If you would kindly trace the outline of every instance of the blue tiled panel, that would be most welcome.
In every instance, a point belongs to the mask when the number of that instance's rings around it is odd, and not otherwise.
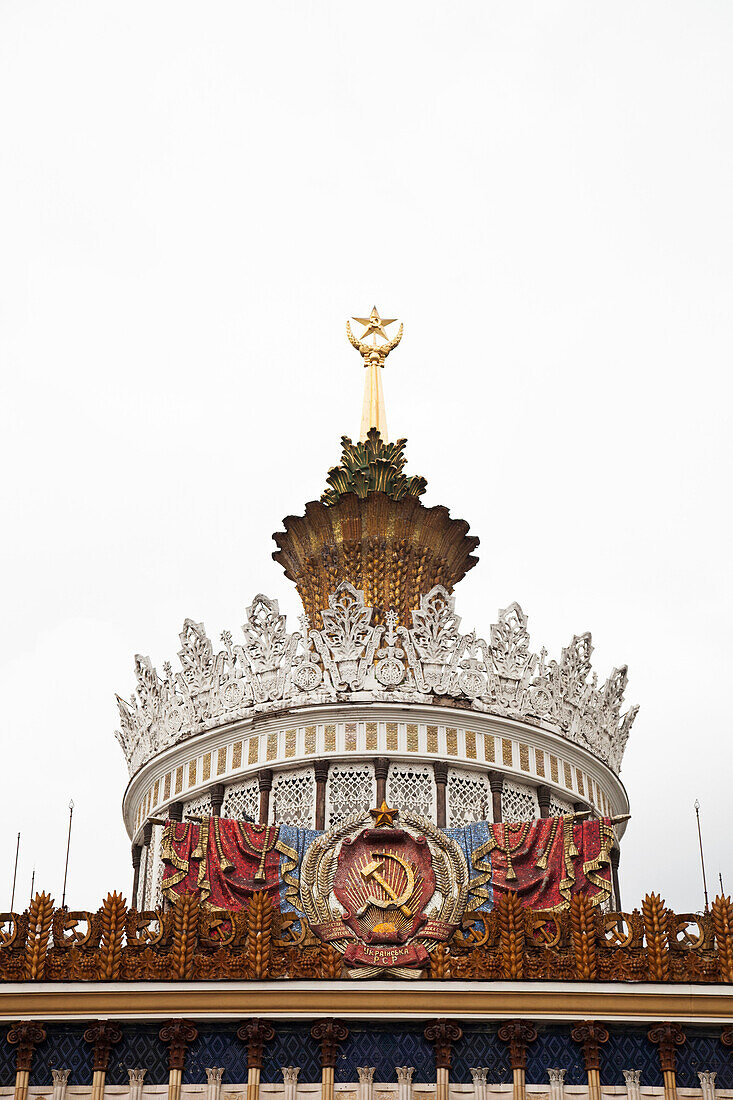
[[[580,1085],[588,1082],[581,1048],[570,1037],[571,1025],[551,1026],[536,1025],[539,1038],[527,1046],[526,1081],[531,1084],[548,1084],[548,1067],[565,1068],[565,1083],[571,1085]]]
[[[15,1065],[16,1061],[17,1047],[7,1042],[7,1035],[10,1030],[10,1026],[5,1025],[0,1032],[0,1086],[10,1086],[14,1085],[15,1077]]]
[[[341,1047],[334,1078],[338,1082],[353,1082],[358,1080],[357,1066],[375,1066],[375,1081],[396,1082],[395,1067],[406,1065],[415,1067],[414,1081],[420,1083],[435,1082],[435,1063],[433,1046],[424,1038],[423,1027],[396,1022],[394,1026],[366,1027],[348,1023],[350,1033],[348,1039]]]
[[[336,1082],[356,1082],[358,1066],[375,1066],[375,1081],[394,1082],[396,1065],[413,1065],[417,1084],[435,1082],[434,1048],[423,1036],[424,1022],[376,1026],[347,1021],[350,1037],[340,1046],[335,1073]],[[247,1077],[246,1045],[236,1037],[237,1023],[199,1024],[199,1037],[188,1049],[183,1081],[203,1085],[208,1066],[224,1066],[224,1084],[243,1084]],[[46,1025],[47,1039],[35,1049],[30,1085],[50,1086],[52,1069],[69,1067],[71,1085],[92,1083],[92,1047],[82,1037],[88,1022]],[[609,1041],[602,1047],[601,1080],[606,1085],[624,1086],[623,1069],[640,1069],[642,1085],[659,1087],[663,1083],[656,1046],[647,1040],[647,1027],[609,1026]],[[109,1085],[126,1085],[129,1068],[144,1067],[146,1084],[159,1085],[168,1081],[168,1048],[158,1038],[158,1024],[122,1024],[123,1040],[112,1049],[107,1078]],[[463,1038],[453,1046],[451,1078],[457,1084],[471,1083],[470,1067],[487,1066],[492,1084],[511,1081],[508,1046],[497,1037],[498,1025],[462,1022]],[[321,1079],[320,1047],[310,1036],[311,1021],[301,1024],[274,1024],[277,1036],[266,1046],[262,1083],[282,1083],[282,1065],[300,1066],[299,1081],[312,1085]],[[699,1087],[698,1071],[716,1071],[718,1088],[733,1088],[733,1055],[720,1041],[720,1028],[685,1028],[686,1043],[677,1050],[677,1078],[680,1088]],[[527,1048],[527,1083],[547,1084],[549,1067],[565,1068],[567,1085],[586,1083],[582,1048],[571,1039],[569,1025],[537,1025],[538,1039]],[[10,1086],[14,1083],[16,1050],[2,1035],[0,1039],[0,1085]]]
[[[247,1063],[246,1044],[236,1036],[237,1026],[218,1025],[203,1025],[198,1027],[199,1037],[187,1050],[184,1075],[186,1083],[197,1084],[206,1082],[206,1067],[224,1067],[223,1083],[227,1084],[247,1082]]]
[[[320,1047],[310,1035],[310,1023],[299,1026],[275,1025],[276,1038],[266,1046],[261,1078],[263,1083],[283,1083],[281,1066],[300,1066],[299,1083],[318,1083],[321,1079]]]
[[[652,1087],[662,1087],[663,1081],[657,1047],[647,1039],[647,1027],[636,1028],[631,1026],[621,1027],[609,1027],[609,1041],[602,1046],[600,1075],[602,1083],[614,1086],[624,1086],[623,1069],[637,1069],[641,1071],[641,1084]]]
[[[488,1078],[491,1083],[503,1083],[510,1082],[512,1078],[507,1045],[500,1040],[497,1035],[498,1025],[485,1025],[461,1024],[464,1033],[462,1039],[453,1046],[451,1066],[451,1081],[462,1084],[470,1083],[472,1079],[470,1071],[471,1067],[486,1067],[489,1071]]]
[[[162,1022],[154,1025],[122,1025],[123,1038],[121,1042],[113,1047],[110,1056],[106,1080],[111,1085],[128,1085],[128,1069],[142,1068],[146,1070],[145,1083],[151,1085],[166,1084],[168,1080],[168,1047],[158,1038]]]
[[[69,1084],[91,1084],[93,1073],[93,1046],[82,1039],[86,1024],[75,1024],[63,1025],[45,1024],[47,1039],[37,1047],[34,1053],[29,1085],[50,1086],[52,1081],[52,1069],[63,1068],[70,1068]]]
[[[717,1073],[716,1088],[733,1088],[733,1059],[729,1050],[724,1047],[720,1039],[720,1029],[696,1029],[689,1027],[683,1027],[687,1041],[680,1047],[676,1047],[676,1071],[678,1087],[687,1088],[700,1088],[698,1071],[713,1071]]]

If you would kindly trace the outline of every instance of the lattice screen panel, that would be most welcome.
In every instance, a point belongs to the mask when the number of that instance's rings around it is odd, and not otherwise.
[[[409,810],[433,820],[435,819],[435,788],[433,768],[429,765],[419,766],[401,764],[390,764],[387,781],[387,802],[399,810]]]
[[[505,822],[527,821],[539,817],[539,805],[535,788],[526,785],[513,782],[505,779],[503,784],[502,797],[502,817]]]
[[[139,911],[145,909],[145,883],[148,861],[148,847],[143,847],[141,852],[140,865],[138,875],[138,885],[137,896],[135,900],[136,907]]]
[[[247,819],[256,823],[259,819],[259,787],[257,779],[250,779],[241,783],[231,785],[226,788],[221,812],[224,817],[239,819]]]
[[[189,816],[202,817],[206,817],[211,816],[213,808],[210,794],[206,793],[184,803],[183,816],[184,822]]]
[[[553,793],[551,793],[550,800],[550,816],[554,817],[567,815],[573,812],[573,803],[558,797]]]
[[[153,862],[151,880],[150,908],[157,908],[162,907],[162,883],[165,866],[162,856],[162,841],[164,825],[153,826],[152,841]]]
[[[156,825],[152,827],[151,841],[146,856],[146,870],[143,903],[144,908],[155,908],[161,905],[162,898],[161,887],[164,868],[161,849],[162,845],[163,826]]]
[[[459,827],[478,821],[492,821],[492,803],[490,786],[486,776],[468,770],[451,768],[448,773],[447,788],[447,818],[449,827]]]
[[[336,763],[329,768],[327,792],[327,823],[329,828],[339,824],[343,821],[361,812],[365,812],[375,804],[376,792],[376,785],[373,766],[369,764],[360,764]]]
[[[315,780],[313,768],[308,768],[291,772],[278,774],[274,780],[271,799],[272,803],[272,820],[274,824],[285,824],[302,827],[313,827],[315,812]]]

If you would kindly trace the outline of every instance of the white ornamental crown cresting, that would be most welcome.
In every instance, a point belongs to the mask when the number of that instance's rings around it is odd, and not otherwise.
[[[277,602],[260,593],[249,606],[241,643],[226,630],[221,636],[223,648],[216,653],[202,623],[186,618],[180,635],[179,672],[166,661],[161,678],[148,656],[135,657],[136,690],[128,702],[118,696],[121,727],[116,736],[124,752],[131,775],[160,751],[217,726],[290,707],[356,701],[427,704],[450,696],[476,712],[520,720],[551,731],[583,747],[617,773],[638,707],[622,712],[627,666],[616,668],[601,686],[591,667],[591,633],[575,635],[558,659],[549,659],[546,649],[530,653],[527,617],[517,602],[500,611],[497,622],[490,627],[488,641],[474,633],[462,634],[453,596],[439,585],[420,598],[420,606],[412,612],[412,627],[397,626],[395,615],[387,615],[385,625],[376,625],[362,593],[344,581],[330,596],[322,630],[311,629],[305,617],[301,617],[301,632],[289,633]]]

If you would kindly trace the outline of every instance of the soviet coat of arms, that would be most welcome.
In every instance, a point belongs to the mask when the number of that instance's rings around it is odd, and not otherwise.
[[[418,977],[436,944],[447,941],[459,926],[465,910],[468,892],[468,869],[459,845],[429,822],[407,810],[400,815],[400,827],[395,827],[393,819],[398,814],[383,803],[381,809],[371,811],[372,827],[364,827],[370,819],[360,815],[318,838],[306,852],[300,875],[300,894],[304,912],[315,936],[342,952],[351,977],[373,977],[386,970],[397,977]]]

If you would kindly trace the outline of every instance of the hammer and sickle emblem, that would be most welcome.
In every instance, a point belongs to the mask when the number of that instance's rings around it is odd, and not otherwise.
[[[366,882],[371,880],[381,887],[388,896],[386,899],[369,896],[358,911],[356,916],[361,916],[370,904],[382,909],[399,908],[406,917],[413,917],[412,911],[407,903],[414,893],[415,887],[415,877],[413,867],[405,860],[394,853],[384,851],[373,852],[371,861],[360,868],[360,873]],[[384,876],[383,872],[386,860],[392,860],[401,866],[405,873],[407,881],[402,893],[397,893]]]

